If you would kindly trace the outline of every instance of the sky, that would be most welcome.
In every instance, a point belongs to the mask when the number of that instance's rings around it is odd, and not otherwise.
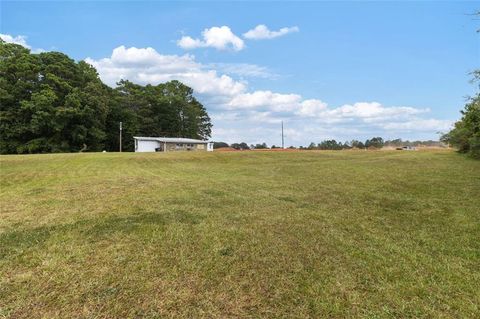
[[[298,146],[329,139],[342,141],[380,136],[386,139],[438,139],[438,132],[446,132],[459,117],[467,96],[475,94],[476,86],[470,83],[470,72],[480,66],[480,20],[471,15],[480,9],[477,2],[314,2],[238,1],[234,2],[94,1],[82,2],[0,1],[0,37],[6,41],[22,44],[34,52],[61,51],[76,60],[84,60],[95,66],[102,80],[112,87],[122,78],[141,84],[155,84],[176,79],[192,87],[196,96],[207,109],[213,122],[212,141],[281,144],[281,122],[284,121],[286,146]]]

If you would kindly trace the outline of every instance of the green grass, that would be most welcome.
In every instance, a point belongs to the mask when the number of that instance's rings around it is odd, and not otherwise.
[[[67,154],[0,157],[0,318],[215,318],[317,318],[322,317],[411,318],[478,318],[480,313],[480,163],[448,151],[417,152],[311,151],[307,152],[259,152],[148,154]]]

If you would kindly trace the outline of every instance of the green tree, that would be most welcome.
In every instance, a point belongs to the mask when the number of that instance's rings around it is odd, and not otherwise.
[[[377,148],[381,148],[384,146],[384,142],[383,138],[379,137],[373,137],[372,139],[366,140],[365,145],[365,147],[370,148],[370,147]]]
[[[249,150],[250,148],[247,143],[243,142],[242,142],[238,145],[240,145],[240,149],[245,150]]]
[[[214,149],[223,148],[227,148],[229,147],[228,143],[222,142],[213,142],[213,147]]]
[[[235,143],[231,144],[231,147],[238,150],[247,150],[251,148],[244,142],[240,142],[242,143]]]
[[[318,144],[318,149],[325,150],[339,150],[343,148],[341,141],[340,143],[333,139],[334,140],[325,140]]]
[[[354,148],[362,149],[365,148],[364,142],[363,144],[361,141],[357,140],[352,140],[350,143],[351,147]]]
[[[451,145],[457,148],[459,152],[466,153],[475,158],[480,158],[480,91],[474,97],[470,98],[465,106],[464,110],[461,111],[462,116],[460,120],[456,122],[453,129],[449,132],[441,137],[442,141]],[[480,80],[480,70],[473,73],[475,82]]]
[[[267,149],[268,147],[266,143],[265,142],[261,144],[256,144],[255,147],[255,149]]]
[[[109,89],[101,82],[94,68],[83,62],[77,63],[60,52],[49,52],[37,54],[31,54],[28,49],[0,41],[0,90],[2,94],[0,112],[1,123],[0,128],[0,153],[9,153],[68,152],[81,150],[86,145],[92,150],[101,150],[105,139],[104,124],[108,110],[105,94]]]

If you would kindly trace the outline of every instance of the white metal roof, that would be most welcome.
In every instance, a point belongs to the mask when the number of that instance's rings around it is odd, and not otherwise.
[[[199,144],[205,144],[209,143],[208,141],[186,138],[179,138],[159,137],[134,137],[134,139],[141,140],[155,141],[171,143],[180,143]]]

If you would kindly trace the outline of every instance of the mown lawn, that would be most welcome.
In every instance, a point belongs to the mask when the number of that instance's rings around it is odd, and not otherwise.
[[[13,318],[287,318],[355,317],[378,318],[479,318],[480,312],[480,163],[452,152],[348,151],[262,152],[140,154],[126,153],[0,156],[0,317]]]

